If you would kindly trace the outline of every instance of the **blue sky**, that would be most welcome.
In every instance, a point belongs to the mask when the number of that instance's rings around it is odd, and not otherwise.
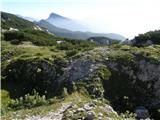
[[[64,16],[68,17],[82,21],[90,26],[91,26],[91,30],[95,32],[105,32],[109,33],[112,32],[121,34],[129,38],[132,38],[140,33],[143,33],[150,30],[160,29],[160,9],[159,4],[160,6],[160,0],[2,0],[2,11],[21,15],[38,19],[44,19],[48,17],[51,12],[54,12]]]

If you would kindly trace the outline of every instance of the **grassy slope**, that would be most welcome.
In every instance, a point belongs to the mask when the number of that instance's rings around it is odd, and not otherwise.
[[[24,109],[16,111],[12,111],[8,112],[3,116],[2,115],[2,119],[7,120],[14,119],[12,118],[16,119],[15,118],[19,119],[23,119],[27,116],[37,115],[41,115],[41,116],[45,115],[49,112],[54,112],[62,106],[62,104],[72,102],[73,104],[77,104],[81,105],[82,103],[82,105],[87,102],[91,100],[90,99],[88,96],[75,92],[64,99],[55,99],[55,103],[47,106],[42,106],[29,109]]]
[[[35,108],[27,109],[23,109],[15,111],[10,111],[8,112],[4,115],[2,115],[2,119],[4,120],[19,119],[23,119],[29,116],[34,116],[38,115],[43,116],[47,115],[50,112],[54,112],[61,108],[63,104],[72,103],[74,105],[78,105],[76,106],[81,107],[85,104],[88,103],[93,102],[93,98],[92,100],[90,97],[83,93],[79,92],[75,92],[71,94],[70,95],[65,97],[64,99],[54,98],[54,103],[47,106],[33,107]],[[99,106],[105,106],[105,102],[101,101],[97,101],[97,103],[98,107],[95,107],[93,111],[98,115],[98,113],[103,113],[105,119],[108,119],[105,117],[109,117],[116,120],[123,120],[125,117],[124,113],[119,116],[116,115],[111,112],[106,113],[102,108],[101,110]],[[66,112],[65,114],[65,118],[68,119],[70,118],[66,116],[69,114]],[[130,117],[129,118],[130,120],[134,120],[134,118]],[[73,119],[75,119],[77,116],[77,115],[75,115]],[[78,117],[79,116],[81,116],[81,114],[79,115],[78,113]]]
[[[1,20],[2,18],[1,23],[2,21],[1,25],[3,26],[0,26],[4,29],[10,29],[10,27],[18,29],[29,29],[27,28],[32,29],[33,29],[33,26],[36,26],[31,22],[22,18],[18,17],[15,15],[9,13],[1,12]]]
[[[28,43],[26,43],[19,45],[13,45],[8,42],[4,41],[2,41],[2,55],[11,51],[14,53],[14,57],[9,58],[9,59],[2,62],[2,69],[5,65],[9,64],[10,61],[18,59],[26,59],[34,57],[49,58],[54,58],[54,56],[58,56],[65,57],[65,51],[59,50],[57,49],[53,46],[36,46],[30,43],[29,43],[29,47],[25,47],[28,45]],[[37,107],[29,109],[23,109],[16,111],[14,111],[12,110],[3,115],[2,118],[7,120],[9,119],[16,118],[20,119],[21,118],[25,118],[28,114],[29,116],[36,115],[44,115],[48,113],[50,111],[54,111],[59,108],[61,107],[62,103],[73,102],[74,104],[78,104],[81,105],[91,100],[90,98],[79,93],[72,93],[74,94],[68,96],[65,100],[56,99],[55,101],[58,101],[53,104],[46,106]],[[160,51],[159,53],[160,46],[158,45],[151,47],[140,48],[127,46],[126,45],[122,45],[120,46],[111,46],[109,56],[114,59],[119,59],[132,60],[132,58],[133,54],[138,53],[145,57],[154,61],[159,61],[160,59]],[[95,59],[97,60],[104,59],[104,52],[100,51],[105,48],[107,52],[108,47],[103,47],[101,48],[97,48],[91,51],[90,50],[91,58],[91,59]],[[99,111],[101,110],[96,109],[95,111]],[[108,56],[108,53],[105,54]]]

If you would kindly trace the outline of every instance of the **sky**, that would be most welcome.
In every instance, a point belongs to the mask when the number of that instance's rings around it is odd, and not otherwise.
[[[160,29],[160,0],[2,0],[1,9],[1,11],[3,11],[11,13],[25,16],[33,18],[40,20],[41,19],[46,19],[52,11],[53,12],[59,14],[63,16],[82,21],[89,26],[92,32],[111,33],[117,33],[122,35],[126,37],[127,38],[131,39],[135,36],[141,33],[145,33],[146,32],[152,30]]]

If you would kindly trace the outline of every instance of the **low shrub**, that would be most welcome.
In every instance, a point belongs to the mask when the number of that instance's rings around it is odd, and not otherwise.
[[[120,116],[124,119],[136,119],[136,114],[128,111],[124,112],[126,113],[121,113]]]
[[[147,46],[153,44],[160,44],[160,30],[156,30],[154,31],[150,31],[146,33],[142,34],[140,34],[137,36],[131,41],[133,46],[142,47]]]
[[[0,113],[1,111],[1,115],[7,112],[8,110],[8,105],[10,104],[11,100],[10,96],[8,91],[4,90],[0,90],[1,104],[0,105],[1,109]]]
[[[13,110],[14,109],[29,108],[39,106],[48,104],[48,100],[47,102],[45,95],[41,96],[40,97],[39,93],[34,90],[33,89],[33,94],[32,95],[28,94],[27,94],[23,97],[17,98],[19,99],[11,100],[11,101],[9,105],[9,108],[10,106]]]
[[[62,93],[62,97],[64,97],[68,96],[68,92],[67,88],[64,87]]]
[[[23,39],[25,38],[24,33],[25,32],[15,31],[7,31],[9,32],[5,32],[4,35],[4,39],[8,41],[12,41],[13,44],[18,44],[22,41],[26,41]]]
[[[71,51],[66,51],[67,58],[68,57],[70,57],[76,55],[78,52],[78,50],[69,50]]]
[[[56,45],[56,41],[57,39],[61,39],[62,38],[58,38],[43,31],[36,30],[26,29],[27,30],[15,31],[9,31],[4,33],[4,40],[11,41],[12,44],[18,44],[24,41],[29,41],[36,45],[41,46],[49,46]]]

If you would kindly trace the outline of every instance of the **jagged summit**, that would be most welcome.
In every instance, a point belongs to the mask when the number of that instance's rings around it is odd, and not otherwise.
[[[65,19],[69,19],[67,18],[62,16],[56,13],[52,12],[49,16],[49,18],[58,18]]]

